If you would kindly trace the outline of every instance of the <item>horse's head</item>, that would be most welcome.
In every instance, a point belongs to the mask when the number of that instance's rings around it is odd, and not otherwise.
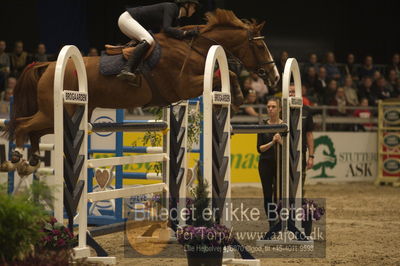
[[[275,87],[280,79],[280,76],[273,58],[264,40],[265,37],[260,34],[265,22],[257,25],[255,24],[250,24],[250,29],[247,29],[244,37],[245,40],[242,45],[241,49],[243,54],[242,56],[242,61],[245,67],[250,70],[255,72],[261,78],[266,82],[269,87]]]
[[[214,42],[222,45],[228,54],[236,58],[247,70],[255,72],[261,78],[266,82],[269,87],[275,87],[279,80],[280,76],[272,56],[261,34],[262,29],[265,23],[257,24],[254,22],[245,22],[237,18],[233,12],[228,10],[216,9],[215,13],[208,13],[207,15],[208,23],[202,32],[208,32]]]

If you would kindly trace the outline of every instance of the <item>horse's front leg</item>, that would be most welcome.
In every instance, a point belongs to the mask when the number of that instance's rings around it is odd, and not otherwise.
[[[10,152],[10,159],[8,162],[7,160],[3,161],[0,165],[0,172],[11,172],[13,171],[22,163],[23,159],[23,148],[16,148],[11,151]]]
[[[232,71],[229,71],[230,80],[232,99],[232,104],[238,108],[239,106],[243,104],[244,100],[244,98],[240,85],[237,75]]]
[[[40,155],[39,142],[40,144],[40,135],[39,135],[35,132],[30,132],[29,136],[31,147],[31,154],[29,158],[29,162],[24,160],[17,168],[18,174],[21,176],[26,176],[31,174],[37,170],[40,166],[40,165],[42,158]]]

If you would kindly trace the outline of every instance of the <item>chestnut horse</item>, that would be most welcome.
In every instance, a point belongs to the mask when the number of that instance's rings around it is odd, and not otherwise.
[[[244,22],[236,17],[232,11],[218,9],[213,13],[207,13],[208,24],[199,27],[201,33],[191,40],[179,40],[171,38],[163,33],[156,34],[155,38],[162,48],[161,58],[156,66],[150,71],[151,80],[150,84],[143,78],[140,86],[133,86],[121,80],[117,79],[115,75],[107,76],[101,75],[99,71],[99,57],[84,57],[88,79],[89,109],[89,117],[95,108],[128,108],[148,106],[165,106],[172,103],[200,96],[203,91],[203,80],[205,60],[209,48],[213,45],[221,45],[229,56],[241,64],[249,71],[254,71],[271,86],[275,86],[279,79],[279,74],[269,51],[260,33],[264,23]],[[28,175],[38,168],[40,163],[39,150],[39,143],[42,136],[53,132],[53,91],[56,62],[45,62],[28,66],[24,71],[14,92],[14,105],[7,131],[10,140],[15,140],[17,148],[11,153],[11,160],[3,163],[0,168],[1,171],[12,171],[17,169],[20,175]],[[70,90],[78,90],[77,76],[72,62],[67,65],[65,76],[64,87]],[[234,73],[230,71],[230,77],[232,88],[233,104],[240,105],[243,100],[237,77]],[[30,139],[32,154],[29,163],[22,159],[23,144]]]

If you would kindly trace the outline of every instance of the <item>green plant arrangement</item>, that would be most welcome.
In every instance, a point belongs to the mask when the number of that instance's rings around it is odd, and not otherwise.
[[[42,205],[35,204],[32,200],[34,197],[30,191],[21,192],[15,195],[9,195],[4,187],[0,187],[0,235],[0,262],[10,262],[16,260],[22,259],[30,253],[32,252],[32,243],[36,242],[41,238],[42,234],[40,226],[42,221],[47,217],[44,209]]]
[[[5,187],[0,186],[0,265],[67,265],[72,263],[73,254],[72,249],[67,249],[56,251],[50,251],[44,248],[42,240],[47,236],[44,227],[49,219],[48,212],[45,208],[46,205],[50,206],[53,199],[50,188],[42,182],[34,181],[31,187],[14,195],[7,194]]]
[[[190,211],[192,219],[191,222],[192,224],[179,228],[176,233],[178,242],[183,245],[187,256],[189,266],[202,265],[222,265],[222,260],[224,247],[232,244],[233,238],[230,229],[223,225],[215,223],[213,218],[205,213],[211,214],[211,209],[207,211],[210,207],[210,202],[209,193],[207,190],[207,183],[201,177],[199,172],[197,176],[198,182],[197,186],[193,190],[193,197],[194,197]]]

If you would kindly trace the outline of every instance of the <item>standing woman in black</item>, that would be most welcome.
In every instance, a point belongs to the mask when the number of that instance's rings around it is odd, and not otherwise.
[[[264,200],[264,205],[265,211],[269,222],[270,230],[272,226],[276,217],[268,214],[269,204],[273,204],[273,195],[274,189],[276,185],[277,173],[276,145],[282,145],[282,139],[280,133],[258,133],[257,136],[257,149],[260,154],[258,168],[263,190]],[[283,123],[279,116],[281,110],[280,103],[280,99],[274,97],[267,100],[267,107],[268,119],[264,122],[269,125],[279,124]],[[274,210],[275,206],[271,209]],[[274,205],[270,205],[271,207]]]

